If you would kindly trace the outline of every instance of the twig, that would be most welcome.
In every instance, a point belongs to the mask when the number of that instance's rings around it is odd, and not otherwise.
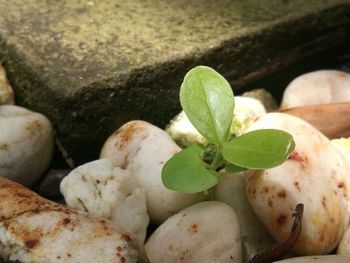
[[[290,251],[297,241],[300,235],[302,227],[302,220],[304,205],[300,203],[296,207],[294,212],[292,216],[295,217],[294,221],[289,238],[282,242],[278,243],[274,245],[268,249],[256,255],[247,262],[249,263],[269,263],[276,260],[280,259],[284,256]]]
[[[75,164],[74,161],[69,155],[65,149],[63,145],[57,137],[56,138],[56,144],[59,151],[62,155],[66,163],[70,169],[74,169],[75,168]]]

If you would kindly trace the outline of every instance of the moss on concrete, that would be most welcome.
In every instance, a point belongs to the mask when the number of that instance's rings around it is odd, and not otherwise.
[[[345,41],[350,34],[348,30],[350,23],[350,4],[348,0],[275,0],[267,1],[261,0],[231,1],[227,0],[125,1],[114,0],[100,1],[40,1],[0,0],[0,10],[4,10],[0,16],[0,60],[8,71],[9,77],[16,91],[17,101],[24,106],[44,113],[52,120],[63,143],[74,158],[81,162],[95,158],[102,143],[111,132],[125,122],[135,118],[147,120],[162,126],[179,108],[177,97],[179,86],[186,71],[197,64],[204,64],[212,66],[239,85],[240,80],[248,81],[268,72],[270,67],[279,63],[282,58],[297,56],[302,57],[319,49],[324,49]]]

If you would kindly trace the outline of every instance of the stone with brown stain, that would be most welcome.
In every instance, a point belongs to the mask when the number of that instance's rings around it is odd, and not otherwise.
[[[297,190],[300,191],[301,189],[299,185],[299,183],[300,182],[296,181],[293,183]]]
[[[269,187],[265,186],[266,187],[263,187],[261,191],[264,193],[268,193],[269,191]]]
[[[306,155],[300,152],[298,152],[294,150],[289,157],[288,160],[297,162],[302,168],[306,168],[308,166],[307,161],[308,163],[307,157]]]
[[[182,261],[187,263],[208,262],[226,262],[230,257],[234,257],[233,263],[242,263],[241,238],[239,224],[234,210],[229,206],[223,203],[215,201],[207,201],[196,204],[185,209],[181,212],[171,217],[162,224],[150,237],[146,243],[145,248],[147,255],[151,263],[173,263]],[[178,225],[179,219],[184,223]],[[186,217],[182,216],[186,213]]]
[[[123,258],[129,262],[136,263],[138,260],[138,249],[134,239],[127,235],[122,231],[116,228],[107,221],[103,222],[84,212],[73,209],[67,207],[42,198],[30,190],[20,185],[0,177],[0,226],[7,235],[12,238],[11,244],[20,248],[23,244],[29,249],[21,251],[24,253],[29,253],[31,258],[41,259],[35,262],[42,263],[47,262],[47,258],[59,259],[61,262],[70,263],[82,262],[89,263],[124,262],[119,258]],[[108,226],[109,230],[105,230],[104,226]],[[27,200],[25,204],[20,201]],[[116,251],[116,247],[121,248]],[[41,257],[45,254],[45,258]]]
[[[268,206],[271,207],[273,206],[273,201],[270,199],[268,199]]]
[[[131,241],[131,237],[127,234],[126,233],[122,233],[120,236],[120,239],[128,242]]]
[[[283,226],[286,222],[287,220],[287,216],[282,214],[281,214],[276,218],[276,222],[279,226]]]
[[[35,240],[36,239],[32,240],[28,240],[24,242],[26,247],[28,247],[30,249],[34,248],[39,242],[39,240]]]
[[[326,209],[327,208],[326,205],[326,200],[327,200],[325,196],[322,196],[321,202],[323,207]],[[331,221],[334,221],[333,217],[332,219],[331,217]]]
[[[66,225],[70,223],[72,221],[68,218],[64,218],[63,220],[63,224]]]
[[[345,189],[346,187],[345,183],[341,181],[341,182],[338,183],[338,188],[344,189],[347,190]]]
[[[114,145],[117,149],[121,151],[124,150],[127,145],[130,144],[131,140],[134,136],[135,132],[142,132],[143,127],[141,124],[140,126],[138,122],[133,122],[129,124],[131,125],[124,126],[117,131],[117,135],[118,134],[120,139],[117,141],[116,142]]]
[[[277,196],[280,198],[286,198],[287,195],[285,190],[280,190],[282,191],[277,192]]]
[[[37,120],[34,120],[30,122],[26,125],[25,129],[32,135],[30,136],[35,136],[35,134],[36,134],[42,130],[42,126],[41,122]]]
[[[192,234],[196,234],[198,231],[198,227],[196,223],[191,224],[188,228],[188,232]]]
[[[147,210],[152,223],[160,224],[175,213],[195,203],[205,200],[207,198],[204,192],[192,193],[186,193],[173,191],[166,188],[162,182],[161,173],[164,163],[181,150],[165,131],[147,122],[139,120],[134,120],[123,125],[118,132],[111,135],[104,144],[101,151],[100,158],[106,158],[111,160],[115,166],[121,167],[133,174],[139,185],[145,190],[147,202]]]
[[[289,159],[279,166],[256,173],[248,179],[248,189],[256,189],[256,195],[249,191],[247,192],[249,201],[254,211],[272,235],[278,240],[284,240],[289,236],[292,219],[291,215],[296,204],[304,203],[303,230],[293,250],[298,253],[308,255],[330,253],[337,245],[349,221],[349,181],[350,167],[341,154],[326,137],[306,122],[290,115],[279,113],[269,113],[252,125],[248,131],[267,128],[284,130],[293,136],[296,146]],[[322,151],[314,152],[315,145]],[[266,187],[276,190],[266,192]]]

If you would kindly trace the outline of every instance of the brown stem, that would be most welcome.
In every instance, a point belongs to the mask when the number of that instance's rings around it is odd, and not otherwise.
[[[65,149],[63,145],[57,137],[56,138],[56,144],[59,151],[62,155],[66,163],[70,169],[74,169],[75,168],[75,164],[74,161],[69,155]]]
[[[300,235],[302,227],[302,220],[304,205],[300,203],[296,207],[294,212],[292,216],[295,217],[294,221],[289,238],[281,242],[274,245],[268,249],[256,255],[247,262],[249,263],[269,263],[273,261],[281,258],[287,254],[290,251],[297,241]]]

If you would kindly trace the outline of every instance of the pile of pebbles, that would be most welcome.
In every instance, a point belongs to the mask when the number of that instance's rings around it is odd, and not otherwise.
[[[134,236],[151,263],[176,262],[246,262],[256,254],[271,247],[277,241],[287,240],[293,221],[292,215],[297,203],[304,204],[301,234],[290,255],[294,258],[277,261],[282,263],[335,262],[350,262],[350,158],[350,151],[341,153],[331,141],[305,121],[286,114],[272,112],[278,105],[267,92],[261,90],[236,98],[243,101],[242,106],[236,103],[237,110],[231,134],[238,135],[255,129],[272,128],[285,130],[293,135],[296,145],[290,159],[278,167],[259,171],[246,171],[234,174],[223,173],[224,178],[216,188],[214,200],[209,201],[207,192],[188,194],[171,191],[164,186],[161,180],[161,171],[164,163],[181,149],[175,141],[183,147],[197,142],[205,143],[182,112],[169,125],[165,131],[143,121],[131,121],[121,127],[107,139],[100,153],[100,159],[82,165],[73,169],[49,169],[55,150],[62,153],[67,162],[67,167],[72,165],[60,144],[55,141],[53,128],[48,119],[43,115],[15,105],[13,92],[7,80],[4,69],[0,66],[0,174],[5,177],[35,190],[40,194],[54,200],[64,197],[64,201],[68,206],[85,211],[98,218],[106,219]],[[287,87],[281,106],[286,108],[314,104],[350,101],[350,75],[339,71],[318,71],[298,77]],[[251,263],[266,262],[255,258]],[[148,234],[150,223],[155,230]],[[320,256],[331,253],[339,255]],[[306,257],[295,257],[300,254]]]

